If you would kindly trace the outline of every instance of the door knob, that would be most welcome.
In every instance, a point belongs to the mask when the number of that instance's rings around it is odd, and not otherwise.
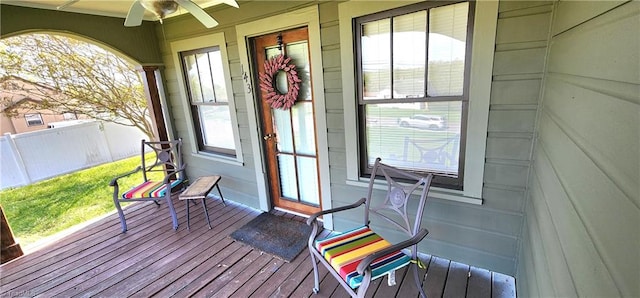
[[[265,141],[275,137],[277,135],[274,133],[269,133],[267,134],[262,138],[265,140]]]

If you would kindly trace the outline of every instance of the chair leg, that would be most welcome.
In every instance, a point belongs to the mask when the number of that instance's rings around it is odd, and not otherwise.
[[[206,198],[202,198],[202,202],[204,210],[204,211],[209,228],[210,229],[212,229],[212,227],[210,223],[210,221],[206,204]]]
[[[420,297],[422,298],[426,298],[426,294],[424,292],[424,288],[423,290],[421,279],[419,275],[418,265],[416,264],[412,264],[414,269],[414,277],[416,285],[420,294]]]
[[[165,195],[165,199],[170,210],[171,215],[173,224],[173,229],[176,230],[178,229],[178,222],[176,212],[171,199],[171,195],[169,191],[168,194]]]
[[[372,272],[370,270],[366,270],[368,271],[365,271],[362,281],[362,282],[358,288],[356,293],[358,298],[364,298],[366,294],[366,292],[371,281],[371,277]]]
[[[319,292],[319,278],[318,267],[317,261],[315,255],[311,250],[310,252],[311,260],[313,265],[314,273],[314,285],[313,292],[316,294],[320,293]]]
[[[116,181],[113,186],[114,186],[114,191],[113,198],[114,204],[116,208],[121,222],[122,231],[124,234],[127,230],[127,227],[125,217],[119,201],[119,187]]]
[[[125,217],[122,208],[121,208],[119,200],[115,199],[114,201],[120,219],[122,231],[122,233],[125,233],[127,231],[127,227]]]
[[[191,200],[185,200],[186,205],[187,221],[187,229],[190,230],[190,218],[189,205],[189,201]]]
[[[224,199],[218,184],[216,184],[216,187],[220,195],[221,201],[222,199],[223,206],[226,206],[226,202],[225,204]]]

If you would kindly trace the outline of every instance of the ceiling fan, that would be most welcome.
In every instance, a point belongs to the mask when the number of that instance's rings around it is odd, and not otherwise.
[[[190,13],[197,19],[207,28],[212,28],[218,25],[217,21],[196,4],[190,0],[135,0],[130,8],[124,23],[125,27],[133,27],[141,25],[144,15],[145,10],[151,11],[155,15],[156,15],[161,23],[166,16],[175,12],[180,6]],[[238,8],[239,6],[235,0],[222,0],[219,2]]]

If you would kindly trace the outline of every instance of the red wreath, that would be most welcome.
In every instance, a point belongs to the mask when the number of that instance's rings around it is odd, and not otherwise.
[[[264,62],[264,73],[260,73],[260,87],[264,95],[266,102],[269,103],[272,108],[277,109],[287,110],[291,108],[297,99],[301,81],[298,76],[295,64],[290,64],[291,59],[281,54]],[[286,73],[288,85],[288,92],[285,94],[280,93],[275,86],[275,76],[279,71],[283,71]]]

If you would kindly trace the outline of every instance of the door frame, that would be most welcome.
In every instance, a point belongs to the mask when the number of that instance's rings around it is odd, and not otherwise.
[[[250,51],[248,42],[248,38],[303,26],[307,26],[309,38],[310,63],[314,66],[311,70],[314,79],[312,89],[314,101],[318,154],[318,160],[321,200],[323,210],[330,209],[332,205],[330,184],[328,140],[323,75],[319,12],[317,4],[308,7],[236,26],[236,30],[238,49],[240,55],[241,71],[248,117],[256,177],[260,209],[268,212],[272,206],[267,181],[268,177],[264,157],[264,151],[262,139],[259,133],[258,111],[256,105],[256,93],[252,91],[258,87],[254,85],[253,72],[249,55]],[[332,215],[323,216],[325,228],[333,229]]]

